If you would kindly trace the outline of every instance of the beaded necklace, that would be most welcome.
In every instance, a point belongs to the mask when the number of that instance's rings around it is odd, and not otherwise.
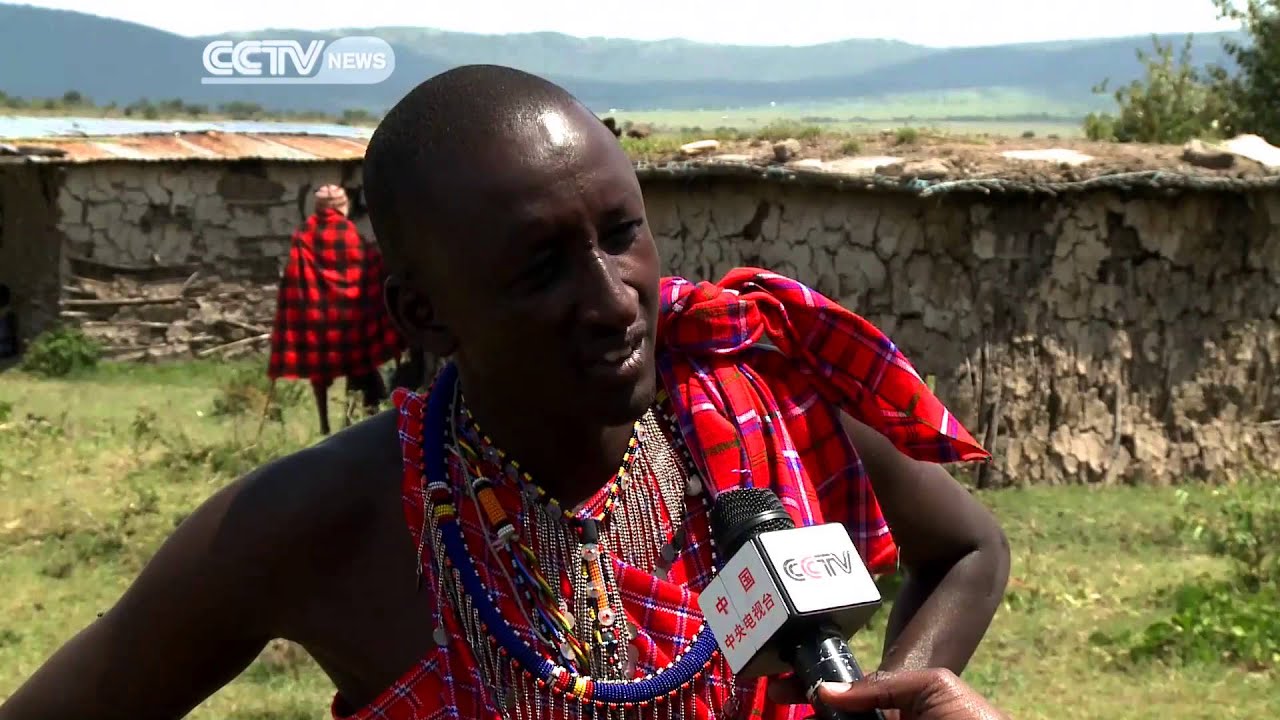
[[[609,482],[599,511],[583,519],[554,499],[485,435],[458,393],[462,426],[458,442],[471,477],[471,490],[516,575],[514,581],[533,613],[541,640],[553,646],[571,670],[623,678],[630,663],[622,651],[629,639],[611,563],[601,548],[600,526],[609,518],[627,484],[639,447],[643,421],[635,422],[621,465]],[[526,533],[517,532],[514,522],[500,503],[488,475],[496,475],[512,482],[525,502],[524,512],[517,518]],[[564,603],[561,567],[577,602],[572,610]],[[580,547],[570,552],[566,529],[571,531]],[[535,536],[540,550],[534,548]]]
[[[483,444],[484,434],[472,429],[480,444],[466,442],[467,415],[462,413],[454,365],[442,369],[427,400],[423,427],[423,500],[426,507],[424,537],[431,540],[442,595],[455,611],[497,707],[521,717],[599,717],[596,711],[608,711],[608,717],[635,716],[635,711],[657,718],[659,711],[679,717],[692,707],[699,688],[712,700],[706,676],[718,655],[714,638],[703,623],[668,665],[650,674],[627,679],[612,671],[618,662],[598,662],[598,655],[583,665],[575,648],[559,647],[560,661],[573,654],[575,662],[558,662],[520,637],[498,609],[492,589],[484,587],[461,532],[454,489],[467,490],[488,524],[485,530],[493,551],[514,544],[520,534],[495,500],[480,500],[493,492],[492,480],[478,482],[471,472],[476,458],[503,461],[501,452]],[[633,449],[641,445],[647,429],[657,425],[651,414],[642,420],[613,490],[607,494],[608,511],[584,519],[580,558],[593,587],[604,587],[615,596],[606,605],[596,596],[595,624],[600,627],[602,610],[611,610],[615,627],[622,612],[616,589],[589,570],[611,565],[601,548],[598,522],[611,520],[619,507],[638,504],[617,502],[635,479],[634,465],[646,454]],[[518,551],[509,553],[518,580],[506,574],[507,563],[500,566],[503,574],[527,598],[551,587],[541,554]],[[519,483],[526,500],[545,501],[543,519],[554,517],[563,527],[564,513],[508,459],[505,480]],[[558,638],[554,613],[540,622],[530,622],[540,639],[553,645]],[[674,539],[648,555],[657,570],[669,565],[678,551],[667,551]],[[693,474],[675,494],[683,498],[685,490],[695,490],[707,502],[700,483]],[[603,648],[606,635],[602,633],[581,644]],[[633,509],[616,517],[638,516]],[[589,531],[593,518],[598,525],[594,534]],[[439,630],[436,638],[448,641],[447,635]]]

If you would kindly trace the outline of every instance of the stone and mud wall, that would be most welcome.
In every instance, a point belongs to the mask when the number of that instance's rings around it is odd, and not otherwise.
[[[109,358],[146,359],[183,356],[231,356],[263,349],[275,309],[276,284],[288,251],[290,234],[311,211],[312,192],[322,184],[335,183],[359,187],[359,163],[272,163],[244,162],[220,164],[113,164],[69,166],[56,200],[64,259],[62,318],[74,322],[101,342]]]
[[[667,271],[696,279],[715,279],[736,265],[757,265],[797,277],[876,323],[898,343],[922,373],[935,376],[937,392],[980,441],[994,451],[995,461],[977,473],[980,484],[1170,482],[1196,477],[1217,479],[1255,466],[1280,467],[1280,192],[1156,194],[1107,190],[1054,196],[957,194],[923,198],[906,193],[850,191],[739,178],[657,178],[644,179],[649,221],[659,240]],[[56,197],[63,248],[63,316],[102,338],[114,355],[127,358],[231,354],[261,350],[272,320],[275,284],[292,229],[309,209],[309,192],[322,183],[341,182],[353,191],[359,186],[358,165],[218,165],[194,163],[182,168],[157,164],[71,166]]]
[[[875,323],[899,344],[921,373],[935,375],[937,393],[996,458],[978,477],[982,484],[1172,482],[1193,477],[1220,478],[1253,466],[1280,467],[1280,193],[1113,194],[1105,192],[1039,197],[966,194],[934,198],[710,179],[647,183],[648,219],[660,242],[667,266],[689,278],[718,278],[735,265],[756,265],[797,277]]]

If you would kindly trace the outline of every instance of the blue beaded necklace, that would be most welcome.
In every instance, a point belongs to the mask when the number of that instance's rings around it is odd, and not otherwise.
[[[480,623],[496,645],[499,656],[508,660],[514,676],[534,681],[538,688],[549,689],[553,696],[575,703],[578,707],[619,708],[648,707],[660,704],[677,703],[692,693],[694,684],[703,677],[718,654],[716,641],[705,623],[700,626],[684,652],[665,668],[639,679],[622,681],[600,680],[578,673],[543,656],[520,637],[505,619],[477,572],[463,537],[450,476],[450,459],[446,449],[451,443],[454,420],[452,402],[457,390],[457,368],[451,363],[440,372],[427,399],[423,428],[423,475],[425,484],[433,490],[427,516],[435,518],[445,554]]]

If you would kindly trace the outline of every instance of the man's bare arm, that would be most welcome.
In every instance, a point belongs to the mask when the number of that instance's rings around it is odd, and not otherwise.
[[[286,591],[281,571],[298,534],[290,520],[299,502],[289,500],[285,480],[306,468],[308,450],[273,463],[220,490],[187,519],[164,544],[114,607],[64,645],[0,708],[0,720],[180,718],[246,668],[272,636],[277,614]]]
[[[898,545],[906,572],[905,581],[890,613],[881,670],[920,670],[937,666],[961,674],[991,623],[1008,581],[1010,558],[1008,542],[995,517],[941,466],[908,458],[880,433],[844,415],[841,420],[862,459],[883,512]]]

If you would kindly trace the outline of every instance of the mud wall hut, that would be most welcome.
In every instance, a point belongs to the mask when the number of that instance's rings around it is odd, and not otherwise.
[[[883,327],[935,384],[940,395],[997,457],[977,478],[984,484],[1158,482],[1224,477],[1258,467],[1280,469],[1280,198],[1277,171],[1243,159],[1212,170],[1184,161],[1179,148],[1120,149],[1027,140],[903,147],[870,145],[857,157],[833,157],[822,148],[782,163],[770,147],[728,148],[737,152],[636,165],[667,271],[693,278],[716,278],[735,265],[758,265],[796,276]],[[202,132],[180,135],[44,141],[65,154],[0,164],[4,237],[0,249],[0,279],[19,291],[28,333],[57,321],[74,323],[99,336],[118,358],[151,358],[255,351],[272,319],[274,285],[291,230],[306,211],[305,197],[318,183],[340,182],[359,194],[359,139]]]

